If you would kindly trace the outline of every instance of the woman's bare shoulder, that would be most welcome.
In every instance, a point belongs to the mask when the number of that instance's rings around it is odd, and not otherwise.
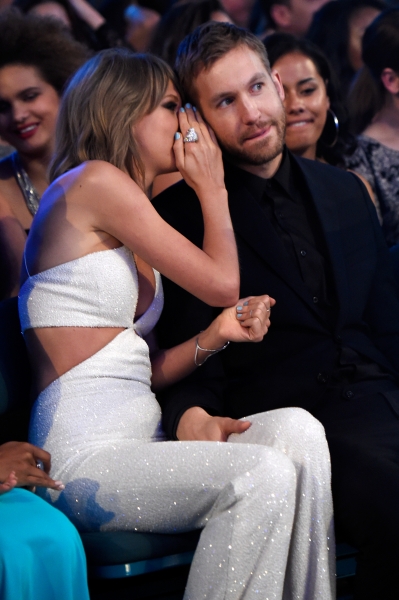
[[[133,193],[135,189],[141,193],[139,186],[129,177],[129,175],[113,165],[105,161],[99,160],[94,160],[85,162],[62,175],[52,184],[55,185],[61,185],[64,189],[68,189],[72,195],[88,192],[88,199],[93,198],[98,202],[101,197],[110,193],[117,193],[127,188]]]

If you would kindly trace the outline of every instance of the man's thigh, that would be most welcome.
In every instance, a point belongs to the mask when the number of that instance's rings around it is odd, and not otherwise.
[[[358,547],[363,547],[372,540],[375,548],[399,539],[399,391],[393,384],[386,385],[383,381],[382,390],[364,394],[364,389],[353,387],[354,395],[349,401],[343,393],[329,398],[315,410],[314,414],[324,426],[330,451],[332,467],[332,485],[337,532]]]

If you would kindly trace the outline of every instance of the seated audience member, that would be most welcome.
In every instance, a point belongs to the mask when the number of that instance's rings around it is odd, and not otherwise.
[[[0,446],[0,600],[89,600],[87,584],[86,563],[83,547],[77,531],[65,516],[28,490],[19,488],[25,486],[43,486],[58,490],[64,489],[61,482],[52,480],[48,474],[50,466],[50,455],[43,450],[24,442],[10,442]]]
[[[289,33],[294,35],[303,36],[306,34],[312,21],[314,13],[331,0],[261,0],[261,5],[266,15],[270,29],[269,33],[275,31]]]
[[[24,13],[30,13],[42,16],[50,16],[59,20],[68,28],[76,39],[90,48],[95,51],[110,47],[117,46],[122,44],[114,30],[110,28],[105,19],[87,0],[14,0],[12,4]]]
[[[357,137],[358,146],[355,152],[346,159],[347,166],[368,180],[373,190],[382,222],[382,226],[387,245],[391,246],[399,243],[399,9],[391,9],[381,14],[367,29],[363,39],[363,59],[365,64],[357,79],[349,98],[353,127]]]
[[[337,76],[343,98],[346,98],[355,75],[363,65],[361,53],[361,42],[366,28],[386,7],[383,0],[335,0],[322,7],[315,15],[307,35],[308,39],[314,43],[325,53]]]
[[[158,57],[114,49],[98,53],[75,74],[63,95],[57,127],[56,146],[50,172],[52,182],[42,199],[27,242],[19,301],[19,316],[30,356],[37,395],[31,414],[30,440],[52,454],[51,476],[65,484],[64,491],[47,490],[45,498],[65,512],[81,530],[177,532],[203,529],[187,583],[186,598],[249,600],[270,597],[333,600],[335,588],[329,454],[322,426],[304,410],[288,409],[235,423],[233,444],[168,442],[161,427],[161,411],[154,393],[195,370],[232,342],[259,342],[267,332],[274,300],[265,295],[238,300],[239,265],[229,211],[220,148],[200,116],[191,106],[182,107],[172,69]],[[162,311],[163,295],[159,272],[155,267],[204,301],[228,307],[190,339],[168,351],[154,349],[150,360],[151,333]],[[147,196],[156,175],[178,169],[197,192],[203,211],[204,235],[200,250],[161,219]]]
[[[197,26],[211,21],[232,22],[219,0],[199,0],[174,5],[164,14],[155,31],[153,41],[150,48],[151,53],[155,54],[167,62],[170,66],[174,65],[179,44],[187,35],[195,30]]]
[[[237,419],[246,415],[290,406],[308,409],[324,425],[331,454],[335,518],[339,534],[359,549],[355,599],[360,600],[397,600],[399,585],[399,434],[399,303],[395,290],[389,255],[374,208],[363,184],[355,175],[315,160],[298,158],[284,148],[285,115],[281,79],[271,71],[263,44],[249,32],[227,24],[211,23],[199,28],[182,42],[175,65],[183,91],[214,131],[224,153],[225,179],[240,261],[241,292],[243,296],[265,290],[276,299],[270,331],[263,341],[252,346],[235,345],[175,386],[157,395],[163,409],[163,425],[169,436],[183,440],[225,440]],[[170,347],[203,327],[214,315],[214,310],[164,277],[165,307],[157,330],[161,347]],[[162,217],[196,244],[202,244],[203,228],[197,195],[182,181],[152,200]]]
[[[298,156],[315,160],[319,160],[345,168],[345,154],[355,150],[355,137],[349,133],[347,112],[342,104],[335,81],[335,76],[323,52],[309,40],[297,38],[289,34],[277,33],[270,36],[264,41],[271,67],[278,72],[283,86],[284,94],[284,105],[286,113],[286,128],[285,141],[288,149]],[[366,186],[372,199],[373,193],[368,181],[358,174]]]
[[[61,93],[67,80],[86,58],[87,53],[84,47],[71,38],[63,26],[54,20],[34,15],[23,15],[16,9],[8,9],[0,14],[0,136],[17,150],[0,162],[0,299],[18,294],[19,277],[24,246],[29,228],[40,201],[40,197],[48,185],[47,171],[53,149],[56,121]]]

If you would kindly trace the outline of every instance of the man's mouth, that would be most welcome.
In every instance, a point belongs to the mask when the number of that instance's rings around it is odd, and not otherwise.
[[[248,134],[243,137],[243,142],[244,142],[261,139],[267,135],[270,131],[272,126],[272,124],[268,124],[268,125],[262,127]]]

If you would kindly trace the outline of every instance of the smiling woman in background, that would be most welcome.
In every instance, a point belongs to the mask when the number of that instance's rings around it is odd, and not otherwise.
[[[52,19],[30,15],[23,15],[14,8],[0,14],[0,136],[17,151],[0,162],[0,300],[15,295],[19,288],[19,276],[26,237],[41,197],[48,185],[47,169],[53,150],[55,127],[61,93],[68,79],[87,57],[86,49],[73,39],[60,23]]]
[[[327,59],[319,48],[307,40],[297,38],[288,34],[278,33],[270,36],[264,41],[268,54],[271,67],[279,73],[283,85],[285,96],[284,102],[287,118],[286,141],[287,146],[294,154],[311,159],[318,159],[333,165],[343,166],[343,154],[351,140],[348,130],[345,110],[339,98],[332,71]]]

